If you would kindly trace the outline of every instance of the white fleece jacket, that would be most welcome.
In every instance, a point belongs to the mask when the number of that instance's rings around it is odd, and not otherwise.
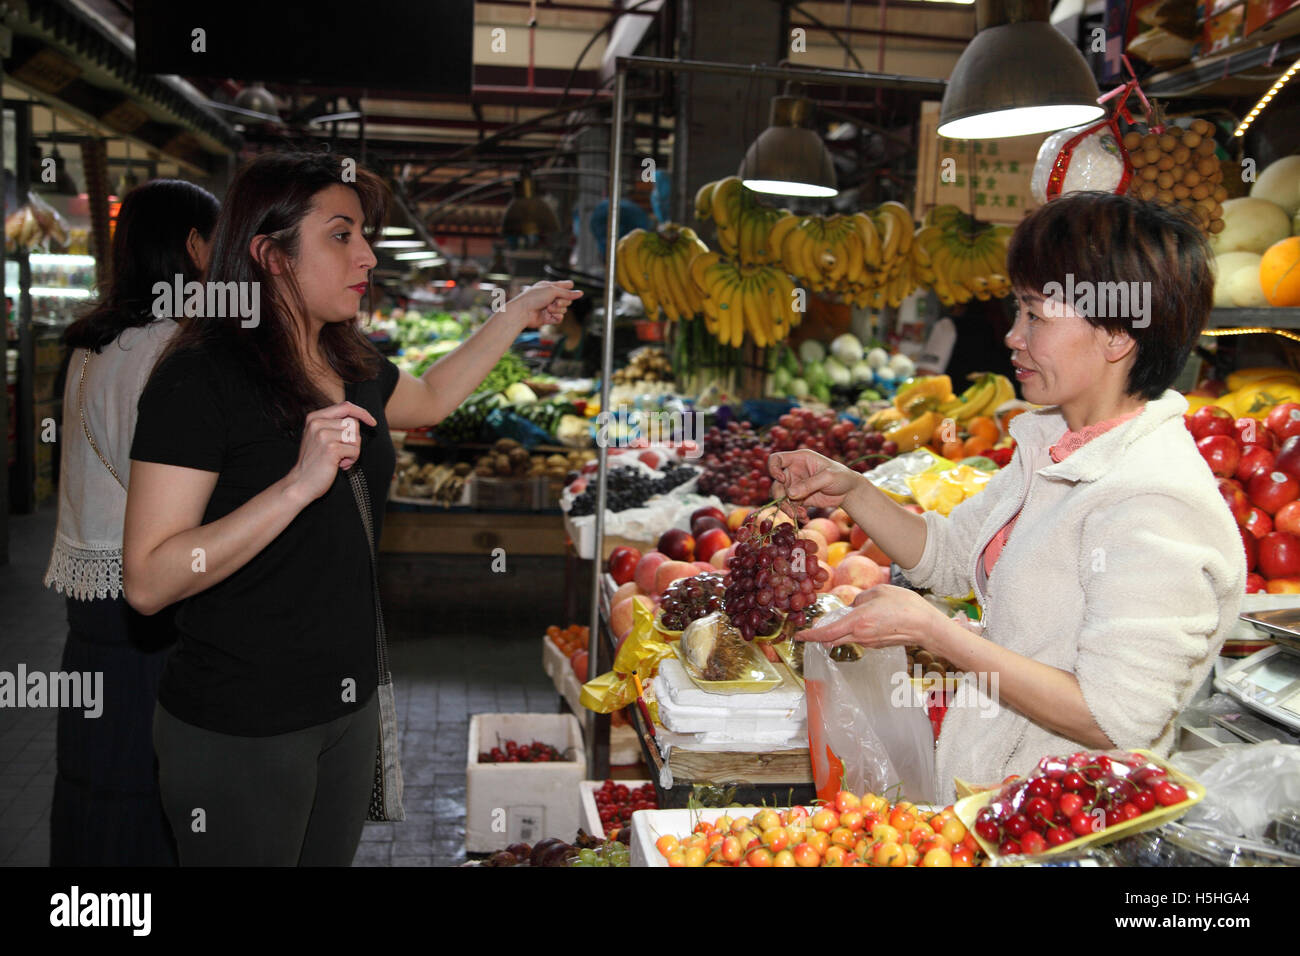
[[[1020,415],[1009,426],[1018,452],[980,494],[956,507],[948,517],[926,512],[927,543],[918,565],[904,572],[915,585],[943,595],[967,595],[973,588],[985,612],[985,636],[1012,651],[1074,674],[1097,724],[1119,748],[1145,747],[1165,756],[1172,745],[1174,719],[1205,678],[1239,613],[1247,571],[1238,529],[1183,421],[1186,399],[1168,390],[1134,418],[1102,434],[1057,464],[1047,453],[1068,428],[1056,408]],[[978,705],[949,708],[935,749],[941,805],[954,799],[953,778],[994,784],[1010,773],[1028,773],[1042,756],[1078,751],[1082,745],[1048,731],[1006,705],[994,708],[982,694]],[[1021,516],[987,581],[980,559],[986,544],[1019,510]]]

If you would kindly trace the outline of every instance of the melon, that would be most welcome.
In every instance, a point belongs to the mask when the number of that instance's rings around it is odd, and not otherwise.
[[[1246,251],[1261,254],[1272,245],[1291,234],[1291,216],[1280,206],[1268,200],[1254,197],[1243,197],[1224,201],[1222,215],[1225,226],[1222,232],[1210,238],[1211,247],[1216,254],[1234,251]]]
[[[1261,258],[1259,254],[1248,252],[1230,252],[1221,254],[1211,259],[1216,276],[1213,305],[1217,308],[1232,308],[1235,304],[1229,291],[1228,280],[1239,271],[1253,270],[1257,275]]]
[[[1250,190],[1250,196],[1270,201],[1285,210],[1288,216],[1295,216],[1300,209],[1300,154],[1284,157],[1272,163],[1259,173]]]
[[[1256,308],[1265,307],[1269,304],[1262,287],[1258,268],[1245,267],[1237,270],[1228,278],[1227,291],[1234,306],[1242,308]]]

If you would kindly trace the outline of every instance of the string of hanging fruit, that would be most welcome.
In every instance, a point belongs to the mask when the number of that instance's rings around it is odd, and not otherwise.
[[[945,306],[1010,294],[1010,284],[1005,275],[1006,239],[1011,229],[978,222],[952,206],[935,207],[918,229],[905,205],[890,201],[869,210],[846,215],[798,215],[761,204],[736,176],[705,184],[695,196],[695,217],[715,222],[719,251],[711,251],[690,227],[668,223],[655,230],[633,229],[616,246],[616,278],[621,288],[640,297],[650,318],[657,318],[660,308],[671,322],[703,316],[705,330],[723,345],[738,349],[748,337],[760,348],[783,342],[802,318],[801,287],[815,293],[835,295],[860,307],[896,307],[920,286],[933,288]]]

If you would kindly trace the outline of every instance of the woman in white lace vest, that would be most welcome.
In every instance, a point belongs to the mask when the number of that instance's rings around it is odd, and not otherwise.
[[[130,450],[140,394],[161,351],[178,328],[174,319],[155,317],[155,283],[198,280],[207,257],[207,242],[220,208],[216,198],[198,186],[178,180],[155,180],[132,191],[122,203],[113,243],[113,277],[100,305],[68,330],[66,340],[72,352],[64,395],[59,514],[53,550],[44,582],[66,596],[69,633],[62,660],[63,671],[103,673],[104,708],[94,720],[71,708],[59,711],[56,779],[51,820],[51,866],[176,865],[175,847],[159,797],[150,729],[159,680],[173,636],[169,614],[146,618],[131,609],[122,595],[122,533],[130,471]]]

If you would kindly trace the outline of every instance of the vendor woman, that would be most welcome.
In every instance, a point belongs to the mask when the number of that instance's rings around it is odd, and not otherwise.
[[[948,515],[909,513],[852,470],[806,450],[778,453],[769,460],[775,491],[810,506],[843,507],[917,586],[945,596],[975,594],[983,611],[981,636],[951,620],[911,589],[882,585],[861,593],[851,614],[830,625],[800,632],[801,639],[868,646],[918,645],[964,672],[990,675],[976,704],[948,709],[935,747],[940,804],[954,799],[953,778],[987,784],[1030,771],[1041,757],[1089,748],[1147,748],[1165,756],[1173,743],[1175,719],[1205,679],[1239,612],[1247,572],[1240,533],[1183,421],[1188,402],[1171,389],[1210,313],[1213,284],[1207,245],[1197,226],[1174,210],[1117,194],[1077,193],[1047,203],[1023,219],[1008,246],[1008,268],[1019,310],[1006,341],[1025,400],[1046,407],[1011,420],[1016,455],[979,493]],[[1089,306],[1083,292],[1113,289],[1124,282],[1129,306],[1106,295]]]

